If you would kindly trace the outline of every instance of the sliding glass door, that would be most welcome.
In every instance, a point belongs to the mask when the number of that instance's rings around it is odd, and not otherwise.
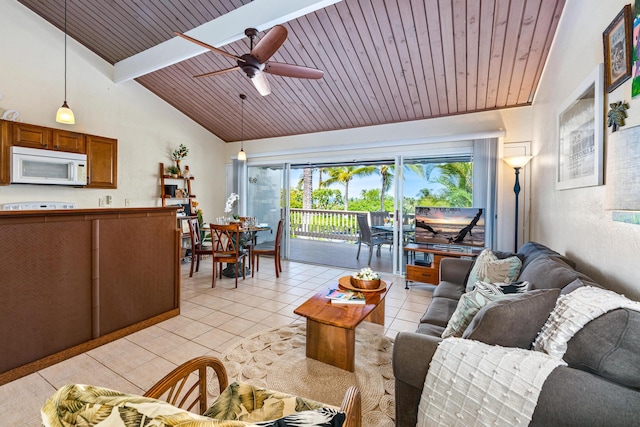
[[[258,233],[258,243],[266,241],[274,241],[276,236],[276,231],[278,222],[281,218],[286,219],[287,216],[285,211],[286,201],[284,188],[287,186],[286,182],[285,165],[254,166],[250,165],[247,168],[246,183],[244,187],[246,192],[246,216],[251,216],[256,217],[258,223],[267,224],[272,230]],[[286,250],[283,250],[283,254],[286,254]],[[286,236],[286,231],[282,236]]]

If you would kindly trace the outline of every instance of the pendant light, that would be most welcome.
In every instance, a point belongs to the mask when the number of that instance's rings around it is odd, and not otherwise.
[[[75,119],[73,111],[69,107],[66,100],[67,90],[67,0],[65,0],[64,17],[64,36],[65,34],[64,43],[64,101],[62,105],[58,110],[56,114],[56,122],[67,124],[75,124]]]
[[[244,100],[247,98],[245,94],[240,94],[241,102],[241,149],[238,154],[238,157],[237,155],[239,161],[246,161],[247,158],[246,153],[243,149],[244,135]]]

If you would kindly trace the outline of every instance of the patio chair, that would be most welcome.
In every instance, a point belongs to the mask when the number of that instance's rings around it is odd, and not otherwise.
[[[357,214],[357,219],[359,227],[358,250],[356,259],[359,259],[362,244],[369,246],[369,253],[368,264],[370,266],[374,247],[377,246],[377,256],[380,256],[380,247],[384,244],[391,244],[394,242],[385,237],[385,233],[372,233],[368,220],[368,216],[365,214]]]

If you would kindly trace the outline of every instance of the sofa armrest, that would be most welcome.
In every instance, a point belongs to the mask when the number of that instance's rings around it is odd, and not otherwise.
[[[416,333],[406,332],[400,332],[396,337],[394,342],[392,363],[395,378],[400,380],[416,388],[422,389],[431,359],[436,350],[438,345],[442,339],[438,337]]]
[[[440,262],[440,281],[446,281],[466,285],[465,280],[472,266],[474,261],[469,259],[453,258],[443,258]]]

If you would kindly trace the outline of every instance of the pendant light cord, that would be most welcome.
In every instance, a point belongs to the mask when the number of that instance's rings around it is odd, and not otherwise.
[[[65,0],[64,15],[64,31],[65,35],[64,40],[64,93],[64,101],[66,104],[67,86],[67,0]]]

